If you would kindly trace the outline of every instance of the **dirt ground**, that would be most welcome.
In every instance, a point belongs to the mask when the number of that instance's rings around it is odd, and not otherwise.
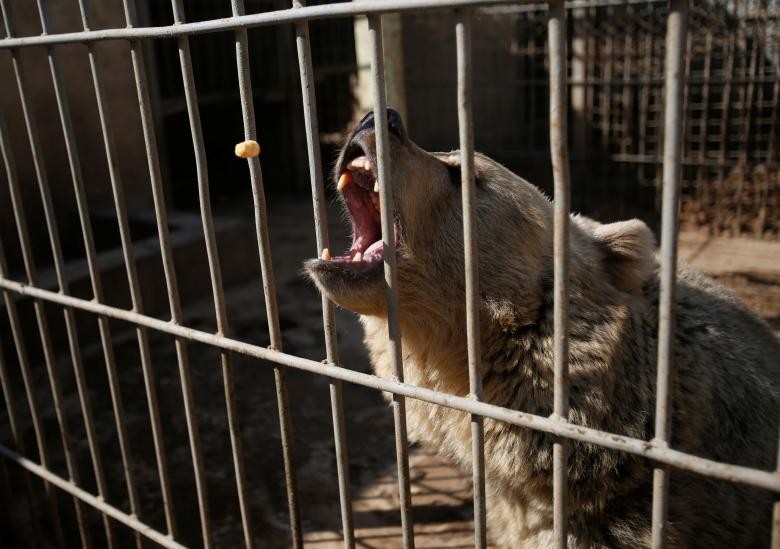
[[[402,547],[395,470],[392,415],[381,394],[359,386],[343,384],[355,527],[360,548]],[[289,532],[272,364],[235,354],[233,361],[254,533],[259,548],[288,547]],[[342,547],[328,378],[291,369],[287,371],[294,437],[294,453],[301,513],[307,548]],[[325,357],[319,294],[300,274],[301,260],[316,253],[310,205],[284,203],[270,203],[270,227],[285,352],[321,361]],[[242,539],[218,351],[197,343],[187,346],[208,489],[209,515],[216,548],[239,547]],[[427,450],[413,446],[410,455],[416,541],[418,547],[473,547],[471,479]],[[197,502],[175,350],[170,336],[149,332],[180,539],[187,546],[201,546]],[[135,334],[126,324],[112,323],[135,474],[142,505],[139,518],[164,532],[164,519]],[[109,487],[108,500],[125,511],[129,509],[100,346],[94,344],[82,350]],[[227,292],[232,338],[260,345],[269,344],[260,282],[233,288]],[[717,279],[731,288],[780,333],[780,275],[720,274]],[[66,396],[66,410],[85,488],[96,492],[70,364],[64,356],[57,366]],[[361,343],[361,328],[353,315],[339,310],[337,320],[342,365],[365,373],[371,371]],[[55,472],[67,475],[44,370],[38,367],[35,375]],[[187,325],[197,329],[215,331],[211,298],[205,295],[202,303],[185,311]],[[69,547],[79,545],[71,500],[59,497]],[[347,247],[347,236],[337,214],[331,214],[333,248]],[[105,544],[98,513],[89,513],[96,548]],[[16,546],[26,547],[25,510],[18,511]],[[132,537],[124,527],[115,526],[120,548],[132,545]],[[29,448],[35,448],[29,418],[23,414],[25,439]],[[19,378],[13,380],[19,393],[18,409],[24,400]],[[43,510],[40,483],[36,483],[37,505]],[[14,478],[11,489],[22,490],[22,483]],[[188,269],[202,266],[178,266],[181,277]]]

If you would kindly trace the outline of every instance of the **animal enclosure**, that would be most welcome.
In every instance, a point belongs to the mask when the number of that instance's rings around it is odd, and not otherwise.
[[[698,33],[704,15],[720,22],[752,17],[751,10],[704,14],[700,4],[673,0],[661,20],[647,22],[638,10],[656,2],[552,2],[528,11],[536,26],[521,51],[545,60],[519,86],[518,115],[541,140],[527,146],[507,139],[507,148],[534,153],[550,148],[555,205],[556,368],[554,413],[548,418],[483,402],[477,367],[479,348],[477,257],[480,245],[474,231],[474,54],[482,16],[525,8],[504,0],[375,0],[280,8],[246,14],[243,0],[230,0],[228,16],[187,22],[184,1],[171,0],[170,20],[142,27],[134,0],[122,1],[124,22],[114,27],[96,27],[85,0],[78,0],[80,28],[61,32],[50,25],[46,0],[38,0],[40,29],[18,35],[10,0],[0,0],[5,31],[0,47],[12,66],[15,111],[0,112],[0,141],[14,241],[0,246],[0,282],[9,337],[0,337],[0,372],[5,406],[0,477],[15,535],[47,546],[186,546],[265,546],[272,524],[259,518],[258,504],[272,498],[248,482],[257,463],[277,467],[285,485],[285,533],[294,547],[303,547],[307,500],[294,454],[297,436],[315,436],[292,419],[291,381],[301,372],[322,379],[323,404],[332,413],[332,444],[321,458],[332,464],[344,546],[355,547],[348,422],[358,403],[345,400],[343,382],[391,394],[397,491],[404,545],[413,548],[415,535],[405,411],[405,399],[417,399],[470,414],[473,440],[474,544],[487,547],[483,418],[555,435],[554,502],[556,537],[562,548],[566,542],[566,445],[578,441],[644,457],[654,463],[653,545],[663,546],[670,467],[780,493],[779,474],[717,462],[669,448],[670,380],[679,201],[684,222],[764,238],[777,239],[777,42],[738,25],[734,34]],[[271,74],[254,80],[249,61],[267,41],[252,49],[250,37],[267,29],[293,32],[300,84],[302,119],[313,212],[313,248],[285,261],[320,255],[330,245],[318,99],[314,82],[310,24],[368,16],[374,112],[387,110],[381,15],[391,13],[448,15],[456,48],[449,46],[462,170],[470,395],[450,395],[404,383],[390,205],[392,201],[387,119],[376,117],[390,342],[394,353],[395,379],[382,379],[345,362],[340,354],[334,305],[322,298],[321,310],[325,355],[307,356],[284,338],[295,328],[278,287],[277,235],[269,221],[262,165],[265,153],[241,162],[250,185],[239,190],[252,205],[254,234],[249,246],[215,215],[210,190],[221,184],[219,168],[208,162],[207,147],[233,147],[210,141],[202,129],[200,90],[193,68],[194,43],[205,34],[221,36],[235,66],[236,113],[244,129],[234,140],[273,141],[254,112],[257,85],[282,86]],[[567,422],[567,253],[571,189],[569,164],[577,162],[577,132],[596,132],[604,154],[635,175],[639,184],[661,187],[661,291],[656,438],[643,441]],[[169,96],[168,108],[186,115],[193,176],[189,188],[198,207],[199,246],[187,248],[193,220],[169,217],[167,177],[180,167],[162,164],[157,136],[160,126],[150,85],[150,44],[160,41],[176,48],[165,74],[182,92],[178,103]],[[122,178],[123,136],[113,130],[109,105],[113,93],[130,93],[142,136],[146,192]],[[63,66],[72,56],[81,56],[99,120],[99,143],[79,141]],[[226,290],[230,277],[256,281],[266,314],[264,330],[240,332]],[[66,162],[76,231],[61,234],[64,198],[50,187],[48,133],[58,135]],[[95,155],[102,161],[115,236],[96,222],[84,176]],[[44,126],[35,110],[33,81],[44,81],[53,98],[54,124]],[[614,36],[603,24],[615,12],[633,17],[634,26],[656,25],[644,33]],[[109,88],[107,75],[120,57],[130,73],[131,91]],[[193,316],[183,313],[182,298],[205,289],[212,303]],[[84,258],[79,289],[64,252],[76,239]],[[238,400],[260,379],[275,385],[256,404]],[[147,192],[154,214],[146,221],[133,214],[135,193]],[[117,248],[109,281],[100,243],[105,237]],[[145,269],[164,283],[157,295],[138,276]],[[239,273],[223,266],[229,256],[257,265]],[[272,446],[257,448],[254,437],[278,428]],[[569,56],[581,47],[594,53],[578,69]],[[775,37],[774,15],[762,8],[758,20]],[[221,388],[203,387],[207,370],[219,373]],[[223,429],[222,454],[204,431]],[[581,117],[571,114],[567,94],[581,100]],[[741,97],[738,108],[724,98],[727,84]],[[16,116],[23,124],[13,133],[2,120]],[[714,121],[715,103],[728,105],[729,113]],[[226,94],[226,75],[208,91]],[[40,204],[41,217],[28,216],[30,200]],[[574,155],[568,154],[568,126],[572,128]],[[222,480],[218,494],[208,494],[215,478]],[[275,399],[261,417],[249,414]],[[48,278],[38,271],[42,262],[52,267]],[[234,521],[215,521],[227,508]],[[707,137],[714,124],[722,139]],[[625,81],[618,94],[611,78]],[[101,50],[104,44],[121,44],[117,50]],[[719,73],[725,87],[714,91]],[[154,264],[143,263],[155,248]],[[600,3],[613,12],[594,12]],[[279,452],[276,462],[263,454]]]

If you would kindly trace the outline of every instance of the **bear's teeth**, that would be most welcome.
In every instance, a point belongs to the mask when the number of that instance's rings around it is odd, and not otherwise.
[[[358,262],[362,260],[362,253],[360,252],[358,252],[353,256],[352,261],[354,262]]]
[[[379,193],[380,189],[380,187],[378,181],[379,180],[376,180],[374,186],[373,190],[375,193]]]
[[[366,171],[371,171],[371,162],[363,157],[352,159],[347,166],[348,169],[358,169]]]
[[[342,173],[337,184],[337,189],[340,191],[344,189],[345,187],[351,183],[351,177],[348,172],[343,172],[345,173]]]
[[[331,260],[332,258],[328,248],[324,248],[322,252],[321,257],[324,260]]]

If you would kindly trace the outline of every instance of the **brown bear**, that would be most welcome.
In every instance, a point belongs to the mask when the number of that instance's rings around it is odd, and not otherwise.
[[[607,225],[573,214],[570,230],[570,422],[647,441],[653,438],[654,424],[659,285],[654,238],[647,226],[637,219]],[[774,470],[777,452],[780,343],[767,325],[744,307],[732,294],[708,278],[684,266],[678,272],[671,431],[673,448],[717,461]],[[536,188],[484,155],[475,155],[477,236],[479,249],[481,372],[485,402],[548,417],[553,411],[552,202]],[[464,397],[469,392],[465,318],[463,248],[459,153],[427,153],[410,140],[397,113],[388,108],[390,176],[392,183],[404,371],[408,383]],[[307,261],[307,273],[328,298],[359,315],[376,375],[392,378],[387,333],[382,248],[376,177],[374,118],[370,112],[350,135],[334,167],[340,193],[352,223],[354,243],[344,255]],[[574,441],[568,445],[569,547],[649,547],[651,538],[652,463],[643,458]],[[499,546],[537,549],[552,545],[552,436],[487,418],[484,425],[489,534]],[[768,547],[773,495],[761,490],[674,470],[670,477],[668,544],[674,547]],[[408,398],[407,413],[410,438],[433,447],[466,468],[471,466],[470,424],[468,414]]]

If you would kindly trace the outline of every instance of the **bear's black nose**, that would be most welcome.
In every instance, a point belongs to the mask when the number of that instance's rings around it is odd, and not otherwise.
[[[400,139],[402,131],[402,120],[400,114],[395,110],[391,108],[386,108],[387,114],[389,132],[393,134]],[[369,129],[373,129],[375,125],[374,115],[373,111],[369,111],[361,120],[358,126],[358,129],[356,133]]]

